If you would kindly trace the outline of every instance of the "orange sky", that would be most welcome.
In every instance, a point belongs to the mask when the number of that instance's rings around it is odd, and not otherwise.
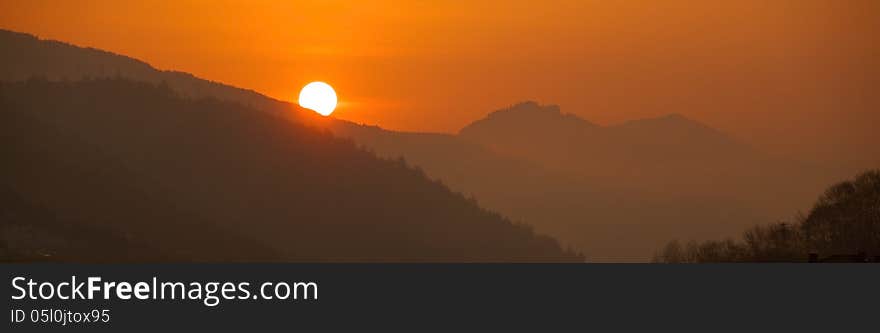
[[[319,79],[333,85],[341,97],[337,117],[393,129],[452,132],[493,110],[526,99],[561,105],[563,110],[602,124],[678,112],[775,151],[833,151],[863,146],[880,139],[875,128],[880,117],[878,32],[880,28],[880,1],[729,1],[722,5],[715,1],[589,1],[585,0],[391,1],[242,1],[220,0],[146,1],[98,0],[84,1],[0,1],[0,27],[120,53],[144,60],[159,68],[181,70],[197,76],[255,90],[291,102],[305,83]]]

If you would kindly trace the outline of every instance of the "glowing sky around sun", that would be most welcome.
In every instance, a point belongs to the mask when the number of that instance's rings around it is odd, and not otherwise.
[[[880,54],[875,32],[880,31],[880,1],[760,0],[732,1],[621,1],[555,0],[544,1],[508,0],[423,2],[419,1],[212,1],[206,0],[154,1],[90,0],[81,1],[0,1],[0,27],[111,51],[144,60],[159,68],[184,71],[293,102],[304,85],[313,81],[329,82],[341,95],[332,116],[400,130],[453,132],[496,109],[529,99],[560,105],[564,110],[598,123],[613,123],[635,118],[680,113],[778,152],[820,147],[837,150],[842,144],[875,141],[880,96],[876,92]]]

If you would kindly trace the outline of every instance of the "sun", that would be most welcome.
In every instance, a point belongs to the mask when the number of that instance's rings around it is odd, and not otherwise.
[[[337,105],[337,97],[333,88],[327,83],[316,81],[317,82],[312,82],[303,87],[299,95],[298,103],[301,107],[313,110],[324,116],[328,116],[333,112]]]

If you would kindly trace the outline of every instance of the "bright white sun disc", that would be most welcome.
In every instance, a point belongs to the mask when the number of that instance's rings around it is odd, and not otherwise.
[[[311,82],[302,88],[301,93],[300,91],[298,102],[301,107],[313,110],[322,115],[327,116],[333,112],[337,104],[337,97],[333,88],[325,82]]]

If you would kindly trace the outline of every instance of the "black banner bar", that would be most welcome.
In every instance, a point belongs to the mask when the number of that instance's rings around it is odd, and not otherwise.
[[[15,331],[71,330],[78,331],[191,331],[195,332],[256,330],[315,331],[418,331],[422,330],[580,332],[595,330],[652,331],[682,330],[707,331],[738,329],[753,331],[824,331],[839,332],[876,326],[880,265],[860,264],[793,264],[677,265],[615,264],[157,264],[135,265],[23,264],[0,265],[5,284],[3,296],[9,328]],[[156,288],[171,282],[175,300],[166,288],[164,298]],[[92,299],[87,299],[90,276],[96,287]],[[198,298],[179,299],[184,288]],[[81,283],[78,295],[73,295],[72,288]],[[224,289],[233,299],[224,299]]]

